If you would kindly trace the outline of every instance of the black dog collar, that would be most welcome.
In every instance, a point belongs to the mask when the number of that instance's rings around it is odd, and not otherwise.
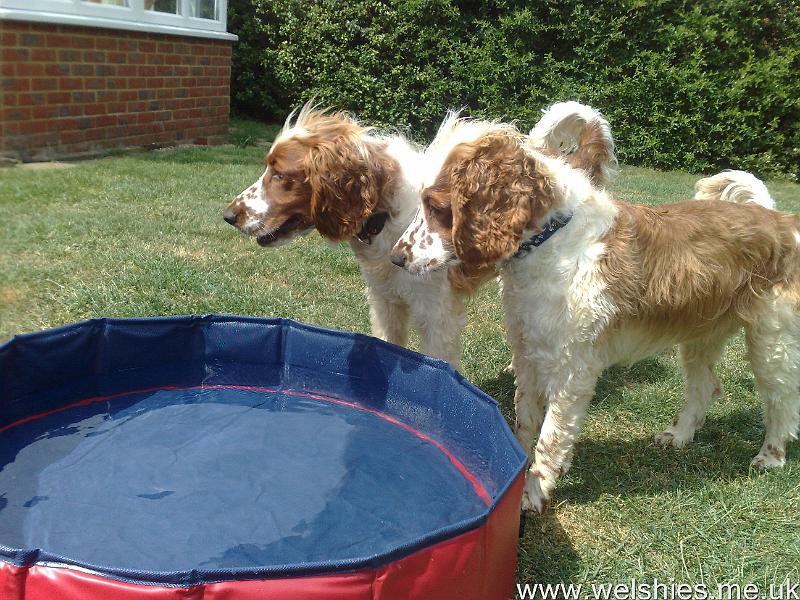
[[[356,238],[361,242],[367,245],[372,244],[372,238],[380,234],[386,223],[389,216],[389,212],[373,213],[366,221],[359,232],[356,234]]]
[[[532,249],[541,245],[546,241],[557,231],[569,223],[573,215],[566,215],[568,216],[554,217],[543,226],[543,230],[521,244],[513,257],[518,258],[530,252]]]

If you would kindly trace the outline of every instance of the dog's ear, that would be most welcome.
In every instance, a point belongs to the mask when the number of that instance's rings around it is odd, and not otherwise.
[[[377,205],[387,178],[384,168],[356,136],[344,134],[313,142],[306,157],[304,167],[311,190],[311,217],[316,228],[322,236],[334,241],[347,240],[356,234],[361,223],[369,217]]]
[[[452,238],[456,254],[465,265],[472,269],[484,268],[512,255],[518,249],[524,229],[534,228],[536,223],[555,203],[552,187],[545,171],[534,159],[525,153],[514,135],[502,131],[485,135],[474,142],[463,144],[454,150],[455,158],[450,165],[449,180],[453,194],[452,200],[453,220]]]

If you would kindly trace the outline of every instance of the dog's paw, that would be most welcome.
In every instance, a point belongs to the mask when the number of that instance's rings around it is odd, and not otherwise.
[[[513,363],[509,363],[503,370],[503,373],[508,374],[514,374]]]
[[[673,431],[666,430],[658,433],[654,436],[654,443],[659,446],[664,447],[682,448],[691,441],[692,437],[690,436],[682,436]]]
[[[783,468],[785,464],[785,453],[781,450],[769,445],[763,449],[751,460],[751,465],[756,468],[762,470]]]
[[[549,506],[550,500],[544,494],[542,490],[539,478],[535,476],[528,474],[523,492],[521,508],[523,513],[539,515],[543,514]]]

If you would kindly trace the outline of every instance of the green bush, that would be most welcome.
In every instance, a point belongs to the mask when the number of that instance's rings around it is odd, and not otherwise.
[[[248,106],[277,117],[306,99],[352,110],[368,123],[406,127],[423,137],[431,134],[447,109],[465,106],[471,113],[517,120],[523,129],[535,123],[542,107],[559,100],[576,99],[600,108],[611,122],[624,163],[702,171],[728,167],[749,169],[763,176],[784,172],[800,176],[800,2],[796,0],[599,0],[595,1],[449,0],[240,0],[231,2],[240,15],[253,10],[230,28],[241,37],[235,49],[233,86],[234,106]]]

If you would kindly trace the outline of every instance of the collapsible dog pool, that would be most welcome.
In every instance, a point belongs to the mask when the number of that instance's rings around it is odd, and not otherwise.
[[[0,596],[17,600],[89,599],[366,600],[505,600],[513,594],[520,498],[526,458],[494,402],[445,363],[365,336],[322,329],[286,320],[215,316],[142,319],[97,319],[39,333],[17,336],[0,347]]]

